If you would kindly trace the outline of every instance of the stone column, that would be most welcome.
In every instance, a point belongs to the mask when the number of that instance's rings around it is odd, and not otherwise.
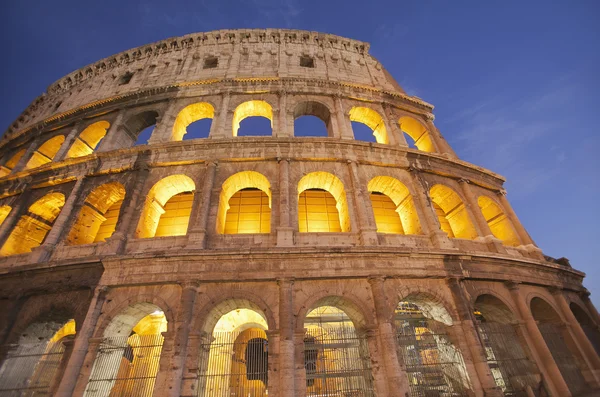
[[[356,330],[358,337],[364,340],[367,344],[366,348],[368,349],[374,389],[377,396],[389,396],[393,393],[388,387],[388,381],[386,378],[386,368],[380,368],[385,365],[379,364],[384,361],[382,358],[383,354],[382,352],[383,346],[379,346],[377,335],[378,333],[375,327],[371,326]]]
[[[84,380],[80,373],[88,351],[95,353],[96,349],[90,349],[89,342],[92,337],[105,300],[108,288],[104,286],[97,286],[86,316],[81,326],[76,335],[72,352],[69,358],[62,378],[56,392],[55,397],[71,397],[74,389],[78,381]]]
[[[80,198],[80,194],[83,186],[84,177],[77,180],[59,214],[55,220],[50,231],[45,238],[42,245],[32,251],[36,261],[45,261],[49,259],[63,233],[66,225],[72,215],[77,216],[73,210]]]
[[[554,299],[563,315],[566,320],[569,329],[572,334],[573,341],[591,372],[596,384],[596,388],[600,386],[600,358],[596,352],[592,344],[583,330],[579,322],[575,317],[570,307],[563,294],[563,291],[559,289],[551,289]]]
[[[159,143],[172,141],[173,137],[173,130],[174,122],[179,111],[180,106],[177,101],[171,101],[168,106],[163,113],[163,114],[158,117],[156,121],[156,125],[148,141],[148,144],[155,144]]]
[[[61,161],[65,159],[67,154],[73,143],[78,136],[80,131],[81,123],[76,123],[75,125],[66,136],[65,140],[59,149],[54,157],[54,161]]]
[[[373,213],[368,213],[367,207],[370,203],[370,199],[363,188],[359,175],[358,167],[356,162],[348,160],[348,172],[350,176],[354,205],[357,216],[359,233],[362,245],[370,245],[368,246],[378,245],[377,227],[375,221]]]
[[[394,118],[390,105],[383,103],[382,106],[384,114],[384,119],[386,122],[386,126],[389,126],[388,135],[391,137],[389,141],[390,145],[398,146],[406,148],[409,147],[404,136],[403,132],[402,132],[398,123]]]
[[[292,212],[292,208],[290,206],[289,172],[289,167],[290,159],[279,159],[279,225],[276,230],[277,236],[277,246],[294,246],[294,230],[291,225],[290,213]]]
[[[278,279],[279,291],[279,363],[280,379],[279,383],[280,393],[282,397],[295,397],[295,355],[294,332],[293,297],[293,280],[289,279]]]
[[[222,95],[221,105],[211,126],[210,133],[209,132],[210,138],[228,138],[232,137],[232,130],[227,131],[226,129],[228,125],[231,126],[231,122],[228,123],[228,117],[231,113],[229,110],[230,97],[230,93],[227,92]]]
[[[205,172],[204,182],[201,193],[202,196],[200,208],[197,219],[193,220],[193,224],[188,232],[188,247],[203,249],[206,247],[206,239],[211,202],[211,198],[217,167],[217,162],[208,162]]]
[[[384,287],[384,277],[375,276],[368,279],[371,289],[371,293],[374,300],[375,310],[378,326],[378,330],[382,348],[382,352],[388,385],[388,389],[394,391],[398,395],[403,395],[409,391],[408,381],[406,376],[405,369],[401,367],[399,359],[397,355],[397,343],[394,328],[391,322],[392,315],[389,310]]]
[[[0,227],[0,248],[2,247],[13,230],[21,216],[26,212],[24,207],[27,202],[30,191],[26,185],[25,188],[19,196],[13,202],[14,205],[8,215],[3,222]]]
[[[27,163],[31,158],[33,154],[33,152],[37,149],[40,144],[40,139],[39,137],[35,139],[34,139],[28,147],[23,155],[12,170],[11,174],[13,174],[22,171],[25,167]]]
[[[305,329],[300,330],[296,329],[294,332],[295,364],[295,386],[296,390],[295,397],[306,397],[306,381],[305,354],[305,344],[304,340],[305,336]]]
[[[532,344],[531,348],[539,359],[537,363],[539,368],[547,373],[546,382],[552,396],[570,397],[571,393],[559,370],[545,341],[529,308],[526,303],[526,300],[518,284],[510,282],[506,284],[511,292],[511,295],[519,313],[521,319],[525,322],[525,326]]]
[[[197,288],[200,284],[196,281],[187,281],[182,283],[182,289],[179,308],[175,328],[174,348],[172,360],[171,371],[168,382],[168,396],[175,397],[179,397],[181,393],[182,381],[183,373],[186,361],[187,353],[188,341],[191,328],[195,302],[198,292]]]
[[[278,95],[279,102],[278,105],[277,120],[273,122],[273,136],[278,137],[289,137],[293,136],[292,132],[288,128],[288,123],[287,100],[287,93],[284,91],[280,91]],[[274,111],[274,119],[276,115]]]
[[[487,361],[484,347],[477,331],[470,304],[464,294],[462,281],[454,277],[445,279],[449,289],[461,323],[454,325],[459,328],[455,334],[458,339],[463,338],[468,348],[468,352],[463,350],[463,355],[469,353],[475,373],[471,369],[469,372],[469,360],[465,360],[475,391],[476,395],[489,396],[504,396],[501,390],[496,384]]]
[[[441,134],[433,122],[434,118],[433,114],[426,114],[426,125],[431,139],[436,147],[437,147],[438,153],[444,154],[448,157],[457,158],[456,154]]]
[[[110,126],[107,132],[105,137],[100,141],[96,149],[96,152],[104,152],[119,148],[117,142],[118,144],[118,133],[121,126],[123,122],[124,114],[122,110],[117,116],[114,121]]]
[[[335,115],[337,122],[339,131],[334,131],[334,137],[337,138],[353,140],[354,136],[351,124],[347,116],[344,112],[341,96],[337,95],[334,95],[334,109]]]

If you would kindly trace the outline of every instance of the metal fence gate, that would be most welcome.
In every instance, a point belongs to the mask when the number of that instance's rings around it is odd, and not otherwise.
[[[104,338],[100,345],[88,384],[84,396],[89,397],[148,397],[152,395],[155,381],[158,371],[161,352],[164,339],[162,335],[142,335],[134,334],[128,337],[110,337]]]
[[[58,379],[55,379],[64,353],[64,344],[60,341],[50,343],[46,342],[31,344],[10,345],[5,346],[6,352],[5,359],[0,369],[0,397],[25,397],[50,396],[51,388]]]
[[[575,357],[565,342],[562,332],[561,325],[550,323],[538,323],[538,327],[560,371],[572,394],[576,395],[588,389],[587,384]]]
[[[445,396],[443,397],[468,396],[471,388],[463,358],[461,353],[450,341],[444,324],[423,317],[417,313],[403,315],[397,312],[395,320],[399,355],[399,359],[404,367],[408,378],[410,397]]]
[[[516,397],[528,397],[527,388],[529,387],[536,396],[541,396],[541,378],[537,366],[531,361],[527,357],[522,347],[516,332],[512,325],[492,322],[480,322],[477,324],[479,334],[485,348],[486,358],[497,386],[501,388],[505,396]]]
[[[367,343],[366,339],[359,336],[353,327],[337,326],[325,326],[321,327],[311,327],[306,330],[304,341],[307,396],[375,397]]]
[[[255,327],[241,332],[213,332],[212,340],[201,344],[200,349],[198,384],[198,397],[260,397],[268,395],[267,387],[268,383],[268,343],[265,332]]]

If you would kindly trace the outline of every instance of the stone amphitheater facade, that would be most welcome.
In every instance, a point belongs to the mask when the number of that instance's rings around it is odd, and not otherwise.
[[[459,159],[434,125],[433,106],[406,93],[370,53],[368,43],[307,30],[220,30],[169,39],[120,53],[75,71],[52,84],[6,131],[0,143],[0,396],[547,396],[580,396],[600,388],[600,318],[582,284],[584,274],[572,268],[567,260],[546,257],[532,240],[507,201],[502,176]],[[327,136],[295,137],[294,120],[307,115],[323,120]],[[257,116],[269,118],[273,132],[268,136],[237,136],[242,120]],[[185,140],[188,125],[200,119],[212,119],[208,138]],[[352,122],[366,124],[373,132],[373,143],[355,139]],[[148,144],[134,145],[141,131],[154,125]]]

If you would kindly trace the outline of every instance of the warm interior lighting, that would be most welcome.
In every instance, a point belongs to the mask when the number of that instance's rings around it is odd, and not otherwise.
[[[426,127],[422,125],[419,121],[411,117],[406,116],[400,118],[398,122],[401,130],[413,139],[416,147],[420,150],[426,152],[435,152],[434,146],[430,136],[430,134]]]
[[[155,237],[185,235],[187,231],[193,203],[194,194],[191,192],[184,192],[171,197],[164,206],[164,212],[161,216],[156,230]]]
[[[63,143],[64,143],[65,137],[62,135],[58,135],[48,140],[37,149],[32,155],[32,156],[27,163],[24,169],[30,169],[39,167],[52,161]]]
[[[520,240],[516,233],[512,224],[502,210],[499,205],[494,202],[491,198],[483,196],[478,197],[478,204],[484,216],[484,217],[494,236],[502,241],[505,245],[512,246],[517,246],[521,245]]]
[[[173,197],[182,193],[191,193],[193,198],[193,193],[195,190],[195,185],[192,179],[185,175],[178,174],[169,176],[160,180],[150,190],[140,217],[136,233],[136,238],[150,238],[156,236],[158,226],[161,218],[167,211],[165,207],[168,201]],[[186,218],[189,223],[189,214],[183,215],[187,211],[185,202],[189,200],[189,197],[180,197],[175,200],[169,211],[169,217],[171,225],[166,226],[161,229],[161,236],[173,236],[187,234],[187,222],[184,230],[182,218]]]
[[[100,121],[90,125],[83,130],[75,140],[67,153],[67,158],[72,158],[85,156],[93,153],[98,144],[105,136],[110,125],[107,121]]]
[[[79,245],[100,242],[111,236],[115,229],[119,214],[121,204],[125,196],[125,189],[122,184],[115,182],[111,182],[100,186],[94,189],[87,197],[79,213],[78,217],[67,238],[67,244],[72,245]]]
[[[194,122],[203,119],[214,119],[214,108],[211,104],[204,102],[196,103],[189,105],[180,111],[175,120],[172,133],[171,140],[176,141],[182,140],[187,131],[187,127]]]
[[[430,195],[432,200],[439,220],[441,229],[448,233],[449,237],[468,239],[475,239],[478,235],[471,221],[466,208],[459,195],[453,190],[446,186],[437,184],[430,189]],[[436,204],[439,208],[436,208]]]
[[[56,192],[45,195],[30,206],[26,214],[21,217],[4,244],[0,252],[2,256],[12,255],[30,252],[34,248],[40,246],[51,228],[56,218],[59,214],[65,202],[65,198],[63,194]]]
[[[367,186],[369,192],[371,192],[371,201],[378,230],[377,231],[381,233],[420,234],[421,228],[418,216],[413,199],[407,187],[402,183],[394,178],[386,176],[379,176],[372,179]]]
[[[2,205],[4,206],[0,206],[0,225],[2,225],[2,224],[10,212],[12,208],[11,207],[7,205]]]
[[[350,232],[350,221],[346,196],[343,184],[336,176],[326,172],[313,172],[303,177],[298,183],[299,205],[299,232]]]
[[[25,153],[26,149],[22,149],[16,153],[2,166],[0,166],[0,177],[3,177],[10,174],[19,161]]]
[[[61,327],[53,336],[49,341],[49,345],[55,342],[57,342],[67,336],[76,334],[76,324],[74,319],[71,319]]]
[[[372,109],[365,107],[353,107],[349,113],[350,120],[354,122],[359,122],[368,126],[373,132],[377,143],[388,144],[389,142],[387,131],[383,119],[379,113]]]
[[[271,188],[268,179],[263,175],[254,171],[243,171],[230,176],[223,184],[220,196],[216,227],[219,234],[235,234],[237,228],[237,233],[270,233]],[[257,189],[259,192],[255,190],[245,191],[243,189]],[[241,193],[234,198],[237,193]]]
[[[235,109],[233,117],[233,136],[237,136],[241,121],[242,121],[246,118],[259,116],[260,117],[265,117],[271,121],[271,128],[273,123],[273,113],[271,105],[264,101],[260,100],[251,100],[253,101],[248,101],[241,104]]]

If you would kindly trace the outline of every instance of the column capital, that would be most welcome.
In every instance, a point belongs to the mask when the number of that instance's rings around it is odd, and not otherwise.
[[[200,287],[200,283],[201,284],[199,280],[187,280],[179,282],[180,287],[181,285],[182,290],[187,290],[191,289],[195,290]]]
[[[460,183],[465,184],[471,184],[471,181],[469,179],[465,178],[461,178],[457,181]]]
[[[522,282],[509,281],[505,281],[504,284],[508,289],[512,291],[516,291],[519,290],[521,283]]]
[[[547,287],[548,291],[554,296],[562,296],[563,289],[559,287],[553,286],[549,286],[551,287]]]
[[[506,189],[503,188],[499,190],[495,193],[499,196],[506,196],[507,194],[507,193]]]
[[[283,278],[279,278],[277,279],[277,283],[279,286],[283,286],[287,285],[292,286],[295,282],[295,278],[291,277],[289,278],[285,278],[285,277]]]
[[[450,286],[459,286],[460,284],[464,279],[464,277],[458,276],[448,276],[444,278],[445,282]]]
[[[205,163],[207,168],[219,167],[218,166],[219,164],[217,160],[213,160],[215,161],[208,161]]]
[[[435,115],[432,113],[426,113],[423,115],[426,121],[431,121],[432,123],[435,119]]]
[[[385,281],[386,277],[381,275],[369,275],[367,278],[367,280],[371,285],[376,284],[382,283]]]

